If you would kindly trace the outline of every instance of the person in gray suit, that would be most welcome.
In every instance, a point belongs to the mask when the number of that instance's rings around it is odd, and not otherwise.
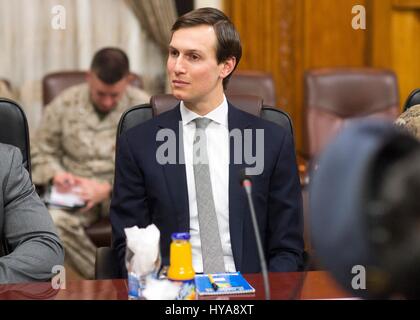
[[[63,247],[58,236],[51,218],[46,208],[38,196],[32,183],[29,174],[23,166],[21,153],[17,147],[0,143],[0,237],[1,241],[0,252],[0,283],[16,283],[38,281],[47,281],[53,277],[52,268],[56,265],[63,265],[64,257]],[[9,248],[10,253],[5,255],[4,244]]]

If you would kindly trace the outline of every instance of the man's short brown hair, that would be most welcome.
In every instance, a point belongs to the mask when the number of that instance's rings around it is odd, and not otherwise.
[[[108,47],[100,50],[96,52],[93,58],[91,65],[91,71],[95,73],[98,78],[103,82],[107,84],[113,84],[121,80],[121,79],[129,74],[129,60],[127,56],[124,51],[118,48]]]
[[[189,12],[178,18],[172,27],[171,31],[174,32],[180,29],[203,25],[208,25],[213,27],[217,38],[216,57],[218,64],[225,62],[228,58],[235,57],[236,59],[236,64],[233,71],[223,80],[223,86],[225,90],[229,80],[240,61],[242,53],[242,49],[239,35],[233,24],[225,14],[219,10],[214,8],[201,8]]]

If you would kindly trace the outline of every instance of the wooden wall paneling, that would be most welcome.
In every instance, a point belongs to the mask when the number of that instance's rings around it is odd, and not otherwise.
[[[297,84],[297,89],[298,95],[296,99],[300,105],[301,114],[300,117],[302,134],[301,150],[307,152],[307,146],[305,126],[304,90],[303,77],[306,70],[317,68],[348,67],[362,67],[367,65],[369,58],[369,54],[367,50],[367,30],[355,30],[351,27],[353,18],[352,9],[354,5],[366,5],[368,0],[342,0],[338,1],[324,0],[304,0],[303,3],[301,23],[302,33],[302,51],[300,74],[299,73],[300,80]]]
[[[303,147],[303,136],[304,132],[303,127],[303,115],[304,117],[303,102],[304,95],[303,86],[303,74],[305,69],[304,60],[305,49],[304,34],[304,27],[305,23],[304,16],[304,0],[298,0],[296,3],[295,11],[294,15],[295,19],[293,26],[294,32],[294,42],[293,46],[294,62],[294,94],[293,98],[295,114],[294,113],[295,127],[295,131],[299,131],[298,135],[299,140],[297,142],[297,150],[302,151]]]
[[[393,0],[393,4],[394,8],[403,9],[420,9],[420,0]]]
[[[392,7],[392,0],[370,0],[367,7],[368,17],[368,50],[369,54],[368,65],[380,68],[389,68],[392,66],[391,49],[391,29]]]
[[[276,85],[277,105],[287,112],[292,118],[295,130],[295,140],[298,147],[301,139],[300,116],[300,106],[296,105],[296,50],[298,46],[296,38],[296,27],[300,23],[297,9],[303,0],[224,0],[224,10],[230,17],[240,33],[243,47],[243,57],[238,68],[244,70],[260,70],[272,73]]]
[[[396,72],[398,78],[401,108],[410,92],[415,88],[420,87],[420,59],[418,59],[418,53],[420,49],[420,42],[418,41],[420,32],[420,1],[371,0],[370,9],[372,13],[371,31],[369,34],[371,61],[370,66],[388,68]]]
[[[352,9],[354,5],[366,5],[367,0],[342,0],[338,1],[324,0],[306,0],[304,11],[304,27],[305,43],[304,54],[305,68],[334,67],[346,66],[351,67],[357,67],[366,65],[367,61],[366,44],[367,38],[365,30],[353,30],[351,23],[353,18]]]
[[[393,10],[392,14],[391,33],[392,42],[391,43],[392,68],[396,72],[398,76],[400,96],[400,105],[402,106],[410,92],[414,89],[420,87],[420,58],[419,60],[420,44],[419,38],[420,32],[420,10]]]
[[[354,30],[351,25],[353,17],[352,10],[353,5],[368,5],[370,0],[342,0],[338,1],[323,0],[224,0],[224,10],[231,18],[240,32],[243,45],[244,55],[238,69],[264,70],[272,73],[275,80],[278,99],[278,105],[291,115],[294,124],[296,145],[299,151],[302,147],[303,97],[303,72],[309,68],[328,67],[359,67],[368,65],[372,58],[368,50],[368,30]]]
[[[290,0],[285,0],[281,1],[277,1],[277,7],[278,15],[272,19],[277,19],[276,31],[273,35],[275,41],[273,51],[273,61],[271,65],[274,66],[278,95],[278,102],[279,106],[289,113],[293,120],[295,131],[297,133],[296,138],[297,144],[300,145],[301,136],[300,119],[301,112],[300,105],[296,104],[297,89],[295,80],[297,76],[297,56],[299,49],[299,40],[297,36],[296,30],[298,23],[297,11],[300,1]]]

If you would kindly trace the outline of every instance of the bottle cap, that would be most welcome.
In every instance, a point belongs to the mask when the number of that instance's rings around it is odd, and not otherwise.
[[[171,237],[173,241],[174,240],[189,240],[190,238],[190,234],[187,232],[183,232],[185,233],[172,233]]]

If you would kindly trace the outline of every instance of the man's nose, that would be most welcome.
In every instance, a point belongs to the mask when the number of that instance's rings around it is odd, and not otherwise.
[[[174,68],[174,72],[178,74],[183,73],[185,73],[185,69],[184,60],[180,57],[178,57],[175,62]]]
[[[105,107],[112,107],[114,103],[114,99],[111,97],[105,97],[102,102]]]

